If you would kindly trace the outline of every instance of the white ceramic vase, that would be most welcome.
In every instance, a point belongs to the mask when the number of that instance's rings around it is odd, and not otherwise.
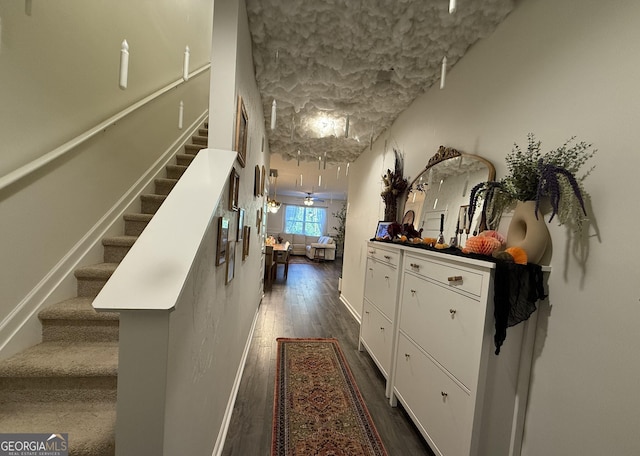
[[[507,247],[521,247],[527,254],[528,262],[536,264],[542,259],[550,240],[550,235],[545,221],[539,210],[536,219],[535,205],[535,201],[518,201],[511,221],[508,230],[506,244]]]

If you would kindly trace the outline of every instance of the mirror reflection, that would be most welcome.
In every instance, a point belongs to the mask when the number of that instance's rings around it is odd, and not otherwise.
[[[421,233],[421,237],[437,238],[442,234],[446,243],[464,245],[465,240],[484,229],[484,221],[480,219],[481,214],[475,214],[473,220],[467,220],[469,197],[470,190],[478,183],[495,179],[495,169],[489,161],[480,156],[463,153],[453,149],[441,146],[437,153],[429,161],[425,169],[410,185],[403,213],[413,219],[414,228]]]

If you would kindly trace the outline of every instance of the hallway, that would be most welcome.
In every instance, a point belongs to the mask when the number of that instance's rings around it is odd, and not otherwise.
[[[259,455],[266,456],[270,454],[277,337],[306,337],[337,338],[347,359],[358,386],[389,455],[416,456],[433,454],[401,408],[391,408],[384,394],[384,379],[367,353],[357,351],[359,326],[357,322],[340,301],[337,288],[341,267],[340,261],[317,263],[300,260],[290,264],[288,278],[285,284],[281,266],[271,291],[266,293],[261,305],[252,342],[222,455],[229,456]]]

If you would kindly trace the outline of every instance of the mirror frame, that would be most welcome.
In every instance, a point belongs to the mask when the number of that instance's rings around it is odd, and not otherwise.
[[[486,181],[491,181],[495,180],[495,167],[489,160],[479,155],[462,152],[450,147],[446,147],[441,145],[436,153],[429,159],[425,168],[415,177],[407,188],[402,199],[402,209],[399,213],[405,213],[406,204],[411,193],[421,176],[431,168],[436,165],[444,161],[460,157],[465,157],[476,160],[484,164],[488,169],[488,175]],[[486,222],[483,218],[480,222],[480,231],[484,230],[486,226]]]

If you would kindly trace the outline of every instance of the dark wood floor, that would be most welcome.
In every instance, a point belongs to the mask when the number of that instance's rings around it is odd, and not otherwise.
[[[339,261],[319,263],[307,262],[290,264],[287,282],[283,278],[283,266],[279,266],[276,280],[270,291],[266,293],[261,305],[254,335],[234,409],[223,452],[224,456],[266,456],[270,454],[277,337],[308,337],[337,338],[343,351],[378,431],[390,456],[433,455],[430,450],[401,407],[391,408],[384,394],[384,379],[367,353],[357,351],[359,325],[339,300],[338,279],[341,269]]]

